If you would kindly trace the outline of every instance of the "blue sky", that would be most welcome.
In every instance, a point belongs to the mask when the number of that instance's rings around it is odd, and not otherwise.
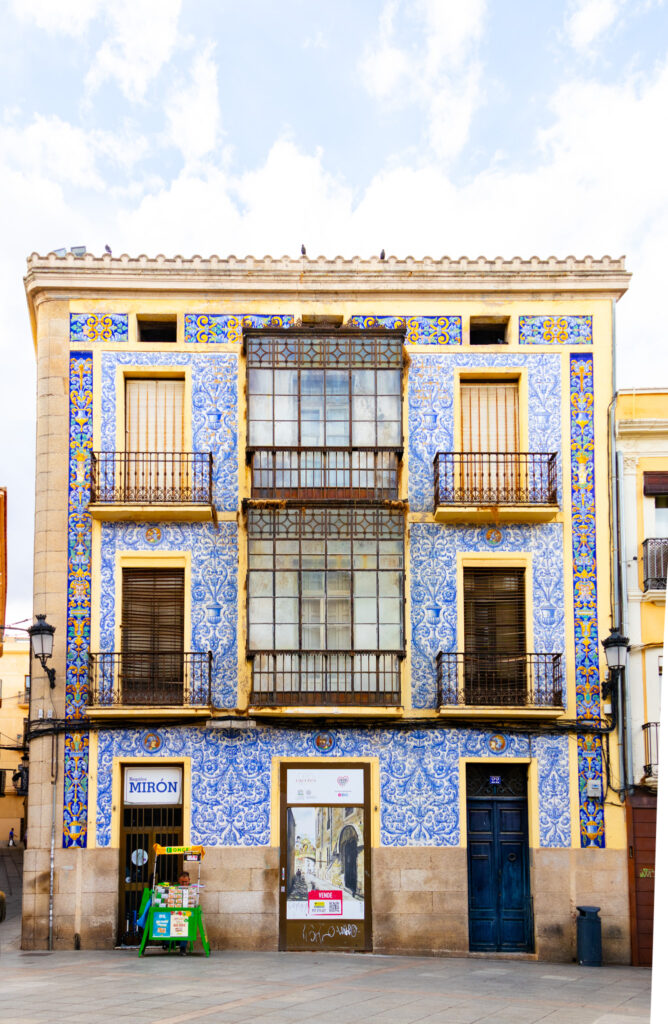
[[[302,241],[311,255],[391,253],[401,256],[625,255],[635,278],[618,311],[620,387],[668,386],[668,354],[660,308],[668,227],[668,0],[244,0],[0,0],[0,195],[3,229],[0,287],[5,312],[4,365],[12,369],[0,379],[0,426],[7,444],[0,460],[0,482],[9,486],[10,539],[9,622],[30,615],[34,367],[22,281],[27,254],[80,243],[99,254],[107,243],[118,253],[297,255]]]

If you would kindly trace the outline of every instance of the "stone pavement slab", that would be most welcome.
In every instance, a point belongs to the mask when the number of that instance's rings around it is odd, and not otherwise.
[[[96,1024],[100,1021],[122,1024],[361,1024],[519,1024],[648,1024],[651,975],[646,969],[625,967],[582,968],[576,965],[470,958],[418,958],[344,954],[214,952],[208,960],[199,954],[185,958],[156,951],[141,959],[132,951],[75,951],[37,955],[5,948],[0,955],[0,1021],[4,1024]]]

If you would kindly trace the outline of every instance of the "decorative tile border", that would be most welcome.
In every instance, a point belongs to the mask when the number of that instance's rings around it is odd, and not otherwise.
[[[406,345],[462,345],[462,316],[419,316],[411,317],[354,315],[350,319],[350,326],[362,328],[370,328],[381,327],[406,329]]]
[[[564,618],[563,528],[561,524],[505,524],[495,527],[464,525],[443,526],[436,524],[412,522],[410,526],[410,568],[407,580],[411,597],[411,694],[413,707],[434,708],[437,701],[436,656],[439,651],[453,651],[457,649],[456,565],[458,552],[479,552],[492,549],[502,553],[531,553],[533,557],[532,589],[534,650],[544,652],[564,652]]]
[[[599,721],[601,712],[598,644],[597,569],[595,497],[593,356],[579,354],[570,356],[571,465],[575,658],[576,680],[576,710],[578,719]],[[581,846],[605,847],[603,803],[586,798],[586,779],[602,779],[600,737],[578,736]]]
[[[562,345],[578,345],[593,344],[593,317],[589,315],[564,315],[560,316],[528,315],[519,315],[519,344]]]
[[[85,717],[87,694],[87,659],[90,635],[91,589],[91,519],[87,510],[90,484],[90,454],[93,430],[93,361],[91,352],[72,352],[70,356],[69,383],[69,402],[70,412],[69,435],[68,544],[68,589],[65,718],[72,721]],[[64,772],[64,806],[63,847],[86,847],[87,809],[88,734],[68,732],[65,737]]]
[[[452,451],[454,443],[454,369],[503,368],[526,367],[528,380],[528,434],[529,452],[557,452],[557,477],[558,499],[561,503],[561,356],[555,353],[521,353],[497,355],[455,351],[440,351],[436,353],[411,354],[408,384],[408,486],[411,511],[433,511],[434,481],[433,459],[437,451]]]
[[[459,757],[499,759],[537,757],[538,767],[541,847],[570,846],[570,818],[568,794],[568,737],[504,734],[505,749],[491,751],[493,731],[438,728],[386,729],[329,729],[332,744],[327,751],[320,751],[313,743],[314,729],[274,728],[267,726],[235,734],[192,727],[174,727],[157,730],[147,745],[144,730],[99,732],[97,843],[108,847],[111,840],[111,786],[113,758],[145,757],[155,751],[155,757],[188,757],[192,758],[191,841],[208,846],[264,846],[270,842],[271,766],[273,757],[378,757],[380,772],[380,809],[381,843],[385,846],[457,846],[460,841],[459,800]]]
[[[186,343],[232,343],[241,344],[243,337],[243,328],[258,328],[269,327],[286,328],[294,325],[294,317],[290,315],[268,314],[237,315],[215,314],[185,314],[185,327],[184,338]]]
[[[128,342],[128,314],[70,314],[70,339],[72,343],[109,342]]]
[[[143,366],[190,366],[192,371],[192,437],[194,451],[211,451],[213,455],[213,495],[216,508],[225,511],[236,511],[238,506],[238,439],[237,396],[238,356],[232,353],[156,352],[116,352],[102,353],[102,412],[101,445],[103,450],[114,451],[116,446],[116,367],[120,365]]]
[[[157,554],[174,550],[191,552],[191,631],[187,650],[213,653],[212,684],[212,699],[215,707],[232,709],[237,706],[238,692],[237,626],[238,618],[238,528],[236,522],[222,521],[216,527],[211,523],[189,523],[163,522],[152,524],[131,522],[103,523],[101,530],[101,568],[100,649],[107,652],[115,650],[116,590],[117,580],[115,573],[117,552],[149,552]]]

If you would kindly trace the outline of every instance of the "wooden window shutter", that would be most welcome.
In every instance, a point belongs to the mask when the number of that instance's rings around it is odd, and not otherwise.
[[[646,472],[643,474],[644,494],[646,496],[668,495],[668,471],[655,471],[653,472]]]
[[[124,568],[122,580],[123,593],[122,602],[122,640],[124,653],[137,652],[182,652],[184,648],[184,569],[142,568]]]
[[[524,569],[464,569],[464,605],[465,649],[467,653],[492,656],[526,654],[525,589]]]

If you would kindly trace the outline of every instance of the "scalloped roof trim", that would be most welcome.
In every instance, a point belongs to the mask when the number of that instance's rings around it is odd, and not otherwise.
[[[152,258],[144,254],[133,257],[127,254],[116,256],[105,254],[98,257],[89,252],[82,256],[74,256],[71,252],[61,257],[52,252],[42,256],[34,251],[27,259],[28,268],[65,265],[109,267],[168,267],[178,269],[224,268],[250,270],[303,269],[367,269],[380,270],[384,268],[462,271],[496,271],[503,272],[552,271],[564,273],[568,271],[625,272],[625,256],[614,258],[608,255],[598,258],[588,255],[580,258],[570,255],[562,259],[552,256],[542,259],[536,256],[525,259],[518,256],[508,259],[499,256],[489,259],[482,256],[473,259],[463,256],[455,259],[445,256],[437,259],[427,256],[419,259],[409,256],[403,259],[388,255],[383,261],[378,256],[366,258],[358,256],[347,258],[340,255],[330,259],[321,255],[315,258],[303,257],[292,258],[286,255],[276,258],[266,255],[262,257],[248,256],[241,258],[231,255],[224,257],[214,255],[203,257],[197,254],[190,257],[179,255],[168,257],[161,253]]]

